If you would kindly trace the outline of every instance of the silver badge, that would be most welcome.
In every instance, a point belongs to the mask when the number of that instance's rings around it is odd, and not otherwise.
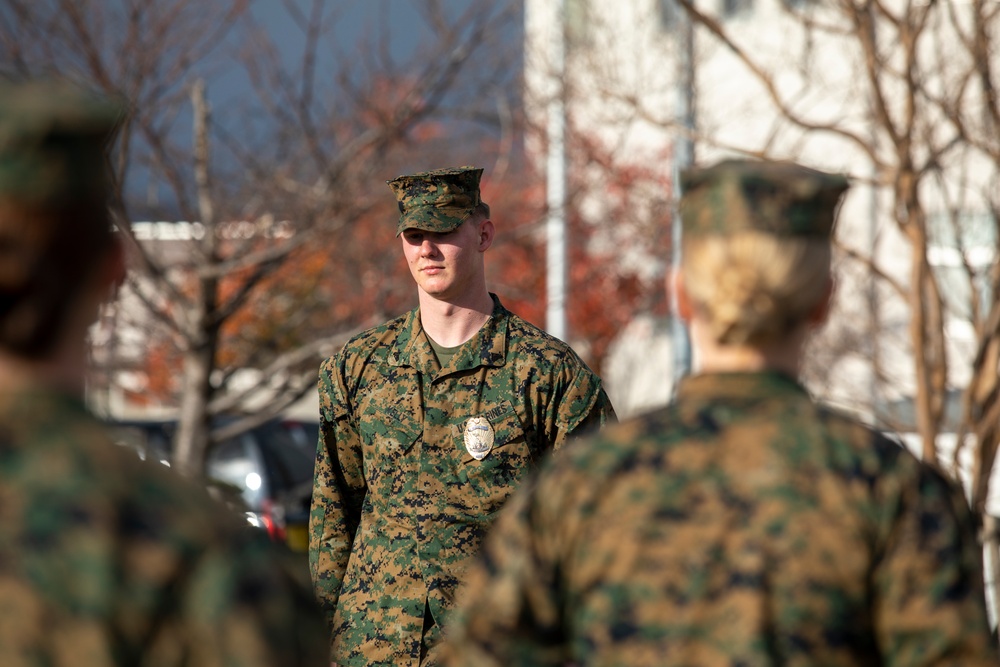
[[[486,418],[482,417],[474,417],[469,419],[466,425],[464,433],[464,440],[465,446],[470,455],[477,460],[481,460],[487,456],[493,447],[494,439],[494,432],[492,426]]]

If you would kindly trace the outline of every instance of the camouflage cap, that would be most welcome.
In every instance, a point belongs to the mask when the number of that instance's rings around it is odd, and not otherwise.
[[[684,234],[724,234],[751,229],[783,236],[810,236],[827,237],[832,233],[838,202],[849,184],[845,176],[826,173],[788,162],[770,162],[746,160],[726,160],[707,168],[686,170],[681,176],[682,196],[680,206]]]
[[[122,107],[109,99],[65,82],[35,81],[24,83],[0,82],[0,196],[36,203],[65,203],[81,196],[106,197],[109,185],[109,173],[105,163],[105,150],[122,115]]]
[[[447,168],[401,176],[387,182],[396,196],[401,215],[397,227],[397,236],[409,227],[434,232],[447,232],[456,228],[467,219],[481,202],[479,184],[483,169],[469,166]]]

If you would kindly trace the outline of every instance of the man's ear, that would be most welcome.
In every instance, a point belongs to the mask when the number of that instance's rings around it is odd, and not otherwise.
[[[822,326],[828,319],[831,311],[834,292],[835,292],[835,282],[832,276],[827,278],[827,282],[823,296],[806,318],[808,325],[814,328]]]
[[[666,283],[667,296],[675,301],[678,316],[685,322],[690,322],[693,308],[690,298],[686,290],[682,272],[678,268],[674,268],[667,274]]]
[[[495,237],[495,227],[491,220],[488,218],[479,223],[479,227],[478,231],[479,235],[479,252],[485,252],[492,244]]]

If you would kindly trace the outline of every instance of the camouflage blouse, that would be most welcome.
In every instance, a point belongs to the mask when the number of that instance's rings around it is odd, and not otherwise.
[[[615,417],[600,380],[569,347],[507,311],[494,296],[494,313],[477,335],[462,345],[446,367],[441,369],[421,326],[418,310],[356,336],[320,369],[321,426],[310,529],[310,565],[317,593],[332,623],[332,660],[345,665],[391,664],[400,666],[420,664],[421,649],[436,644],[439,624],[468,561],[478,551],[481,538],[512,491],[548,450],[560,448],[570,436]],[[425,636],[425,609],[432,616],[431,636]]]
[[[701,375],[685,380],[673,405],[607,430],[547,465],[530,489],[512,499],[483,548],[483,558],[471,569],[446,635],[444,665],[648,665],[923,666],[928,665],[981,666],[1000,664],[987,622],[979,551],[969,511],[958,490],[896,443],[858,423],[815,404],[796,382],[780,374]]]
[[[43,392],[0,395],[0,658],[4,667],[43,667],[153,665],[168,667],[227,667],[328,666],[322,616],[310,594],[306,568],[210,496],[202,485],[188,482],[159,463],[141,461],[135,452],[114,443],[78,400]]]

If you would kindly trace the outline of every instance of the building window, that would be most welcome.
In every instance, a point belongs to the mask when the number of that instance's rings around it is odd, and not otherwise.
[[[727,18],[748,13],[752,11],[753,7],[753,0],[722,0],[722,15]]]

